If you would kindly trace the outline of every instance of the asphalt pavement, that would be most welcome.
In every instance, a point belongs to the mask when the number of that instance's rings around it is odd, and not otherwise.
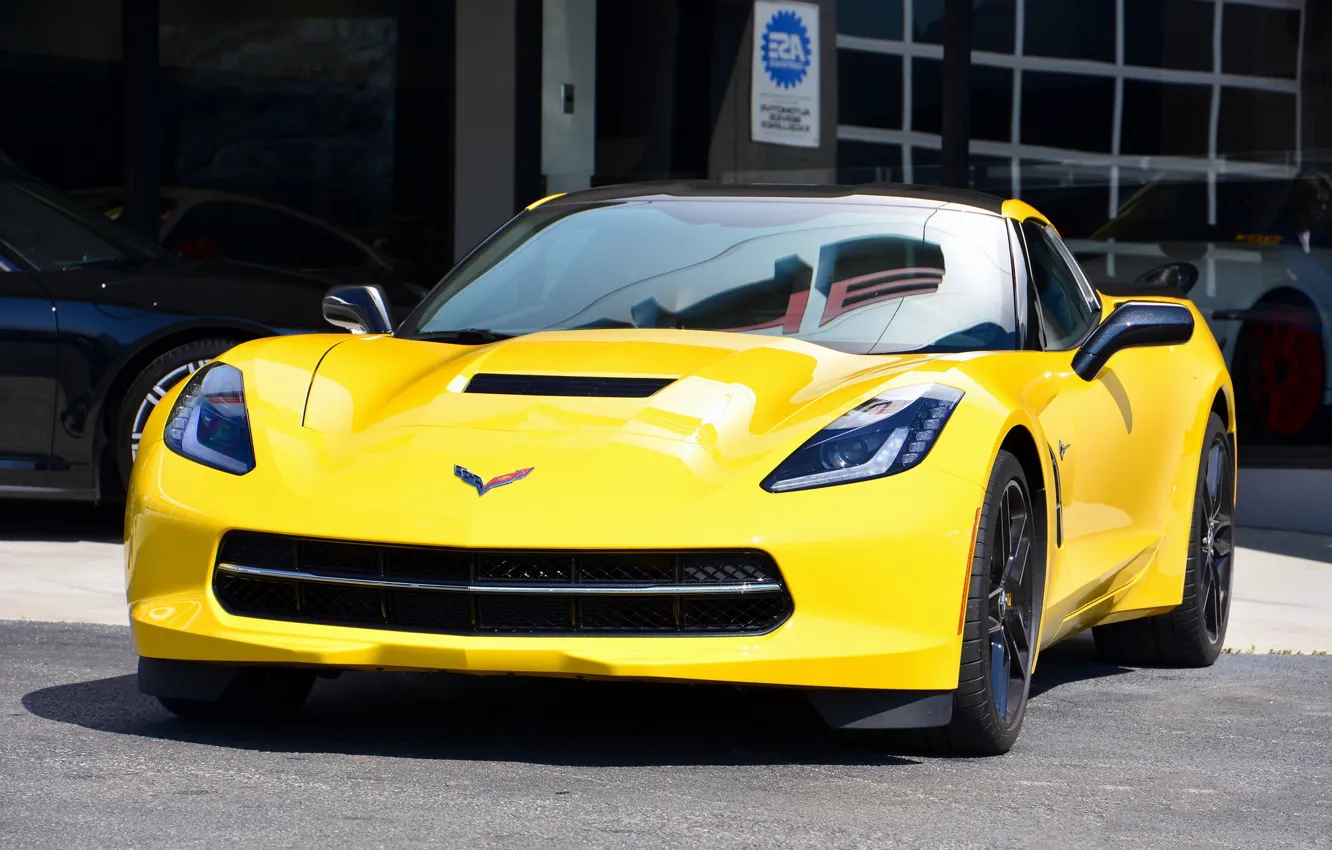
[[[943,759],[917,755],[891,739],[848,739],[825,730],[795,692],[442,675],[352,674],[317,684],[302,723],[275,727],[193,724],[175,719],[135,689],[126,628],[109,626],[0,622],[0,844],[7,848],[155,847],[618,847],[889,848],[1332,848],[1332,657],[1227,655],[1208,671],[1132,670],[1100,663],[1078,642],[1053,650],[1041,661],[1023,735],[1012,754],[991,759]]]
[[[352,673],[318,682],[301,722],[284,726],[193,724],[176,719],[136,690],[128,633],[124,618],[119,516],[113,509],[0,505],[0,848],[163,847],[617,847],[1225,848],[1332,848],[1332,656],[1267,654],[1332,647],[1332,539],[1242,529],[1230,653],[1208,670],[1131,669],[1100,663],[1086,639],[1075,639],[1043,653],[1023,734],[1012,754],[992,759],[941,759],[912,751],[900,738],[849,738],[827,730],[796,691],[466,676]]]

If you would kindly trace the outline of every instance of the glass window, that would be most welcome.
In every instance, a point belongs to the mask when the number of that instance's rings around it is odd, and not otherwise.
[[[1297,9],[1280,9],[1232,2],[1225,4],[1222,21],[1222,70],[1226,73],[1263,77],[1296,78],[1301,12]]]
[[[0,240],[11,252],[39,270],[56,270],[95,264],[121,264],[172,259],[161,248],[79,203],[70,200],[33,181],[16,177],[0,180]]]
[[[205,256],[212,255],[250,263],[288,268],[321,269],[351,268],[369,265],[371,261],[357,246],[332,231],[281,210],[262,205],[227,201],[205,201],[188,210],[167,236],[165,241],[168,248]]]
[[[1115,0],[1026,0],[1025,9],[1024,51],[1027,55],[1115,62]]]
[[[900,41],[903,35],[903,15],[902,0],[840,0],[837,4],[837,33],[846,35]]]
[[[1128,79],[1124,80],[1121,150],[1124,154],[1198,156],[1205,157],[1208,151],[1210,114],[1212,93],[1211,86],[1176,84]]]
[[[902,127],[903,105],[903,57],[856,50],[843,49],[838,51],[838,120],[840,124],[885,129],[898,129]]]
[[[1123,204],[1116,218],[1093,234],[1093,239],[1114,239],[1120,242],[1243,242],[1260,246],[1273,237],[1290,240],[1303,228],[1299,226],[1302,208],[1313,206],[1330,200],[1332,185],[1312,176],[1304,176],[1293,180],[1223,179],[1216,184],[1216,225],[1208,225],[1208,187],[1205,180],[1151,182],[1133,195]]]
[[[1013,54],[1015,41],[1016,7],[1015,0],[973,0],[972,27],[973,50]],[[944,0],[911,0],[913,4],[913,39],[918,42],[941,44],[943,36],[943,20]]]
[[[1114,81],[1109,77],[1028,71],[1023,74],[1021,129],[1021,142],[1028,144],[1088,151],[1110,152],[1114,119]],[[1074,113],[1077,120],[1069,120]]]
[[[1012,93],[1013,72],[1009,69],[973,64],[970,73],[970,137],[978,139],[1008,141],[1011,137]],[[943,63],[940,59],[912,59],[913,112],[912,129],[928,133],[940,133],[942,124]]]
[[[1261,154],[1264,159],[1275,154],[1279,156],[1296,148],[1297,100],[1294,95],[1245,88],[1227,87],[1221,91],[1218,131],[1218,152],[1224,154]]]
[[[849,140],[838,140],[837,147],[838,182],[844,184],[855,184],[877,182],[901,182],[902,146],[898,144],[887,144]]]
[[[800,339],[855,354],[931,351],[1003,350],[1016,347],[1011,255],[1002,218],[992,215],[886,203],[820,202],[730,199],[677,199],[596,204],[547,204],[519,218],[446,278],[430,297],[405,335],[481,327],[509,334],[561,329],[668,328],[753,333]]]
[[[1035,222],[1025,222],[1023,227],[1030,263],[1032,284],[1039,304],[1047,350],[1067,350],[1077,345],[1097,321],[1097,315],[1088,300],[1086,285],[1062,245],[1046,227]]]
[[[1125,60],[1127,65],[1201,71],[1211,71],[1213,62],[1211,34],[1215,4],[1196,0],[1124,0]],[[1209,37],[1197,37],[1205,33]]]

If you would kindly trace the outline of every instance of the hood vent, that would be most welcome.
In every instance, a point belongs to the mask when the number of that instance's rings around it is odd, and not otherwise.
[[[473,393],[512,395],[578,397],[646,398],[672,383],[676,379],[664,378],[635,378],[580,376],[565,376],[477,373],[470,380],[464,392]]]

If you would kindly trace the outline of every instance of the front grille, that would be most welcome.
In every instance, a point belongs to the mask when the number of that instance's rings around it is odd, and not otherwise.
[[[296,538],[247,532],[230,532],[220,545],[213,589],[223,608],[236,615],[304,622],[450,634],[621,634],[755,634],[770,631],[789,618],[793,606],[776,565],[767,554],[751,550],[691,552],[613,552],[501,551],[397,546]]]

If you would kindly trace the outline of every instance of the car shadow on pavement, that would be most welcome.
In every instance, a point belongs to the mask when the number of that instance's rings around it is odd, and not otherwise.
[[[1037,663],[1037,668],[1032,678],[1030,697],[1035,698],[1062,685],[1131,673],[1131,669],[1101,660],[1090,633],[1083,632],[1066,639],[1057,644],[1042,651]]]
[[[828,730],[798,690],[733,688],[728,686],[605,682],[496,676],[349,672],[334,680],[319,680],[299,722],[277,725],[201,723],[178,720],[137,690],[135,676],[127,675],[51,687],[26,694],[21,703],[37,716],[102,732],[250,750],[292,753],[332,753],[430,759],[508,761],[570,766],[620,766],[817,764],[910,766],[921,752],[913,735],[850,736]],[[1033,697],[1067,683],[1128,672],[1061,648],[1042,661],[1033,683]]]
[[[386,674],[349,672],[334,681],[319,681],[298,723],[264,725],[186,722],[172,717],[151,698],[140,694],[133,675],[52,687],[27,694],[21,702],[34,715],[103,732],[251,750],[300,753],[333,753],[411,758],[527,762],[571,766],[802,764],[908,765],[914,762],[886,752],[882,746],[857,746],[829,732],[797,691],[746,690],[715,686],[689,686],[433,674]]]
[[[123,539],[124,506],[119,504],[99,505],[52,501],[22,501],[0,500],[0,540],[10,540],[54,542],[75,542],[82,541],[112,543],[121,543]]]

